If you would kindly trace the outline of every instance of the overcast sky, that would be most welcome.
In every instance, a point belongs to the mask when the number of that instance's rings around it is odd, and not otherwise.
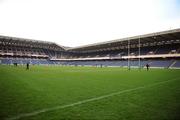
[[[52,41],[65,46],[70,46],[70,47],[83,45],[126,37],[142,34],[171,29],[180,28],[180,0],[0,0],[0,35],[4,35],[18,37],[34,39],[48,41]]]

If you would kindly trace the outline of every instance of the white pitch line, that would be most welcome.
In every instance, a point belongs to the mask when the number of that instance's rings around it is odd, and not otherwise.
[[[116,92],[109,94],[98,97],[88,99],[77,102],[70,104],[59,106],[48,108],[43,109],[39,110],[33,112],[20,114],[16,116],[5,119],[8,120],[16,120],[21,118],[33,116],[43,113],[56,110],[61,109],[62,109],[75,106],[78,105],[90,102],[99,100],[113,96],[118,95],[123,93],[127,93],[133,91],[134,91],[145,88],[150,87],[151,87],[162,84],[173,81],[177,80],[180,78],[177,78],[169,80],[156,83],[150,85],[144,86],[139,87],[125,90]]]

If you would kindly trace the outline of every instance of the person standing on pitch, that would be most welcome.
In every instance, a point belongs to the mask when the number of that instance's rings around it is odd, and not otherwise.
[[[146,64],[147,72],[149,69],[150,65],[148,64]]]
[[[29,63],[27,63],[26,66],[26,70],[29,70]]]

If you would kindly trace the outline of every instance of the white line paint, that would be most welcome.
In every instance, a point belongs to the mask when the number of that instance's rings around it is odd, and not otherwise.
[[[156,83],[150,85],[144,86],[139,87],[125,90],[120,91],[105,95],[98,97],[88,99],[84,100],[74,103],[65,105],[59,106],[48,108],[43,109],[28,113],[23,113],[13,117],[5,119],[8,120],[16,120],[21,118],[33,116],[43,113],[56,110],[61,109],[62,109],[75,106],[78,105],[90,102],[99,100],[113,96],[121,94],[126,93],[133,91],[134,91],[145,88],[150,87],[151,87],[162,84],[173,81],[177,80],[180,78],[177,78],[169,80]]]

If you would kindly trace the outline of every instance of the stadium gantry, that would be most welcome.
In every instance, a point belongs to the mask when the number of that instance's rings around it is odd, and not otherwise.
[[[24,64],[28,63],[33,64],[56,65],[61,65],[84,66],[118,66],[125,67],[129,66],[136,67],[143,67],[147,64],[150,64],[151,67],[170,68],[180,68],[180,28],[171,30],[142,35],[120,39],[103,42],[99,43],[86,45],[77,47],[68,47],[62,46],[52,42],[47,42],[35,40],[4,36],[0,36],[0,64],[11,64],[15,63],[20,64]]]

